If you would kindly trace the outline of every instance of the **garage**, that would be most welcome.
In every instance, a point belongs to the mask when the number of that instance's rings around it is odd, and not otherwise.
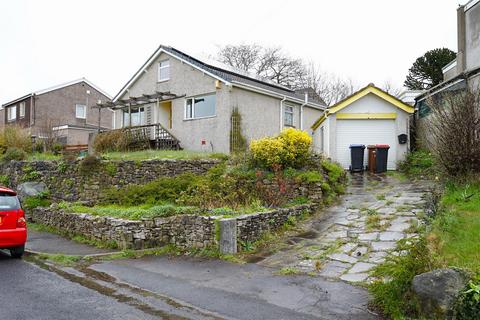
[[[349,168],[351,162],[349,145],[354,144],[362,144],[366,145],[385,144],[391,146],[389,150],[389,155],[396,155],[395,130],[395,124],[394,120],[337,120],[337,157],[336,161],[340,163],[345,168]],[[391,156],[388,159],[387,168],[390,170],[395,170],[395,158]],[[367,157],[365,153],[364,165],[367,165]]]
[[[398,161],[403,160],[409,149],[409,124],[410,116],[414,111],[413,107],[392,96],[371,84],[343,100],[328,108],[324,115],[313,124],[314,149],[317,153],[321,153],[339,163],[343,168],[348,169],[351,163],[349,145],[354,144],[372,145],[379,144],[386,144],[390,146],[387,165],[387,170],[396,170]],[[364,163],[368,162],[367,150],[365,150]],[[398,138],[406,135],[407,139]]]

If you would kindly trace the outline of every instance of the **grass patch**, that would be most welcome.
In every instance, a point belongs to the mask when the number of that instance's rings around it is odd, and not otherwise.
[[[280,275],[286,276],[291,275],[296,275],[300,274],[300,270],[294,267],[285,267],[279,270],[280,271],[275,272],[275,274]]]
[[[127,207],[128,206],[110,205],[90,207],[77,204],[71,204],[64,202],[58,205],[67,212],[76,213],[83,213],[95,216],[105,216],[133,220],[139,220],[144,218],[165,217],[182,214],[187,214],[200,213],[197,207],[177,206],[172,204],[156,205],[147,205]]]
[[[33,153],[28,155],[27,160],[28,161],[49,161],[60,160],[62,159],[62,155],[58,154],[54,154],[50,152],[35,152]]]
[[[48,260],[60,265],[65,266],[72,266],[79,262],[82,258],[81,256],[72,255],[56,254],[48,254],[42,253],[37,256],[37,257],[42,260]]]
[[[462,268],[466,268],[480,275],[480,183],[459,186],[451,184],[447,186],[442,202],[444,209],[442,213],[434,220],[432,227],[432,231],[429,235],[429,239],[430,245],[435,249],[435,258],[439,264],[446,266],[456,266]]]
[[[220,159],[224,160],[228,157],[224,154],[218,153],[200,152],[181,150],[142,150],[144,151],[121,152],[109,152],[102,154],[102,158],[109,160],[131,160],[135,161],[144,160],[149,160],[174,159],[178,160],[207,159]]]

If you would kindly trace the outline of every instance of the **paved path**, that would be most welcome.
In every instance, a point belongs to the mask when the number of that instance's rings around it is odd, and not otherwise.
[[[279,251],[259,262],[261,265],[278,268],[288,267],[315,274],[332,279],[339,279],[351,282],[361,282],[369,280],[369,271],[378,264],[383,262],[388,254],[399,254],[395,251],[398,240],[414,238],[420,221],[418,217],[423,214],[423,207],[425,202],[423,198],[429,187],[423,182],[401,182],[395,177],[366,174],[356,174],[351,176],[351,181],[346,195],[342,197],[341,203],[322,212],[299,227],[304,231],[287,238]]]
[[[28,238],[26,246],[26,250],[31,252],[40,253],[74,255],[82,256],[100,254],[117,251],[119,250],[106,249],[102,249],[92,246],[76,242],[58,235],[46,232],[42,232],[29,229],[28,232]]]
[[[193,319],[252,319],[329,319],[333,320],[352,319],[377,319],[374,315],[367,310],[369,296],[363,288],[356,287],[341,281],[330,281],[305,275],[287,276],[275,275],[272,269],[253,264],[240,265],[217,260],[183,257],[150,256],[134,260],[117,260],[93,265],[84,270],[79,270],[88,278],[104,280],[104,285],[124,294],[133,293],[149,297],[149,305],[153,308],[162,308],[161,301],[168,297],[170,305],[177,306],[167,312]],[[186,311],[188,315],[177,313]]]

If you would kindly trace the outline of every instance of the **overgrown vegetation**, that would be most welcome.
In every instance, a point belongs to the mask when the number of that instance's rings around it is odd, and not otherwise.
[[[403,244],[402,249],[410,252],[406,255],[391,256],[386,262],[375,269],[372,275],[378,279],[369,286],[374,298],[375,307],[382,309],[385,314],[394,319],[400,319],[406,316],[416,318],[418,317],[418,306],[416,301],[413,296],[411,289],[411,284],[414,276],[431,270],[434,266],[428,253],[427,242],[425,238],[421,238],[416,244],[412,245]]]
[[[31,138],[28,131],[21,127],[13,125],[8,125],[10,126],[6,126],[0,130],[0,153],[2,154],[6,153],[10,149],[22,150],[25,154],[32,151],[32,143]]]
[[[46,207],[50,206],[51,202],[49,193],[47,192],[43,192],[36,196],[33,196],[25,197],[22,202],[22,205],[24,209],[33,209],[39,207]]]
[[[399,162],[398,166],[400,171],[404,173],[408,176],[412,178],[420,178],[422,177],[427,178],[433,178],[436,172],[435,167],[435,161],[433,156],[430,152],[423,150],[419,150],[412,152],[408,153],[404,161]]]
[[[403,243],[399,249],[409,251],[406,255],[393,256],[383,265],[376,268],[373,275],[381,279],[370,286],[376,306],[382,309],[386,315],[395,319],[407,317],[418,318],[426,315],[419,314],[419,307],[413,296],[411,289],[412,280],[415,275],[438,268],[454,267],[465,270],[473,275],[472,281],[460,296],[454,311],[457,319],[478,319],[480,315],[480,295],[475,293],[480,287],[480,192],[480,182],[476,176],[470,173],[468,178],[462,181],[437,179],[444,185],[440,203],[433,205],[434,209],[426,219],[427,225],[421,231],[421,236],[420,240],[412,244]],[[408,174],[434,177],[441,176],[435,169],[431,155],[425,152],[419,152],[412,155],[408,160],[411,167],[405,169]]]
[[[431,142],[430,147],[437,161],[438,167],[442,174],[457,179],[464,179],[470,175],[480,173],[480,135],[478,134],[480,129],[480,91],[475,92],[469,88],[463,91],[440,94],[433,99],[429,99],[428,106],[431,111],[429,116],[425,119],[426,126]]]

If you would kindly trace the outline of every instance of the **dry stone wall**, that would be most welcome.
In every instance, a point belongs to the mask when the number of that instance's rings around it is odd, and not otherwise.
[[[102,161],[90,168],[82,168],[81,161],[34,161],[30,162],[16,161],[0,164],[0,174],[8,179],[9,187],[16,189],[22,182],[33,181],[45,183],[53,201],[82,201],[95,202],[101,195],[100,189],[114,187],[120,188],[130,184],[144,184],[162,177],[168,177],[186,173],[202,174],[215,165],[221,160],[209,159],[211,160],[155,160],[133,161]]]
[[[109,243],[114,242],[120,249],[139,249],[163,246],[167,244],[173,244],[181,248],[202,248],[215,244],[215,218],[206,216],[190,215],[178,215],[169,217],[138,220],[128,220],[84,214],[69,213],[55,206],[47,208],[36,208],[27,212],[27,217],[29,221],[53,227],[72,235],[81,235],[89,239]]]

